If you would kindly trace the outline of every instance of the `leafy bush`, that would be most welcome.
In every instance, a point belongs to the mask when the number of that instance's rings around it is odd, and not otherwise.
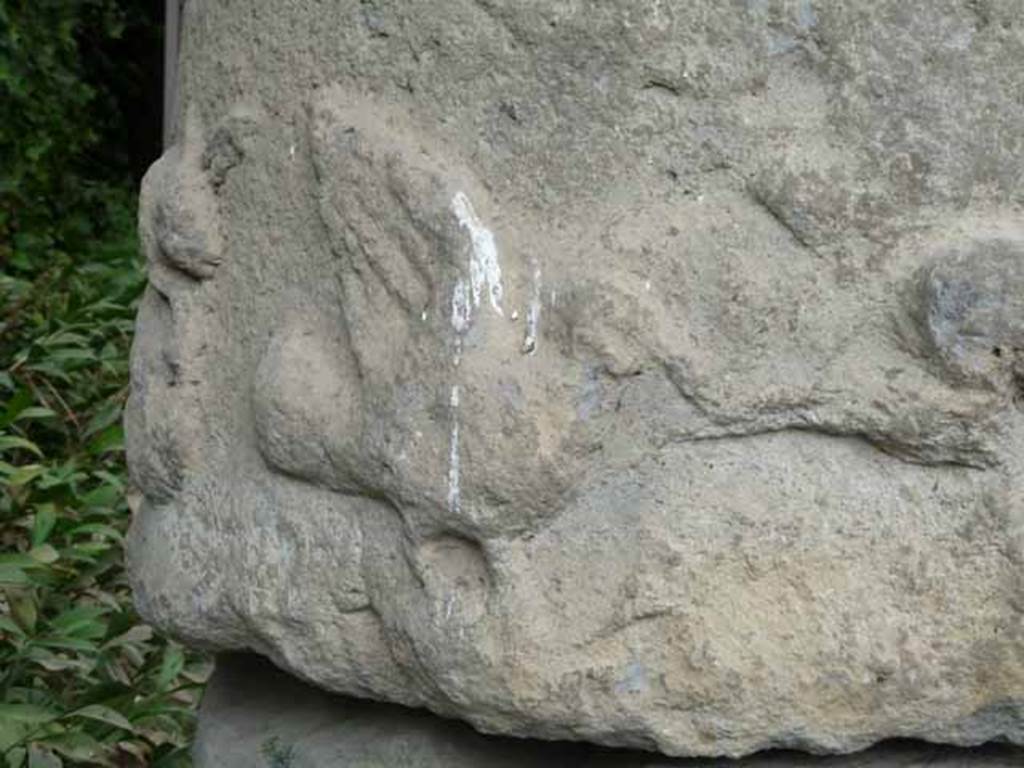
[[[108,84],[91,81],[82,50],[99,51],[123,34],[130,10],[127,0],[0,0],[0,195],[0,517],[0,766],[40,768],[65,765],[184,766],[197,695],[209,665],[141,624],[133,609],[123,569],[123,537],[129,520],[121,416],[127,392],[127,362],[135,306],[144,282],[136,254],[133,167],[94,161],[113,134],[132,127],[116,120],[118,95]]]
[[[128,521],[121,412],[127,392],[127,357],[135,306],[143,281],[137,265],[130,206],[121,201],[111,236],[75,258],[55,251],[50,268],[31,282],[17,276],[0,276],[0,295],[19,312],[0,329],[6,370],[0,373],[0,598],[0,748],[9,766],[77,764],[126,765],[181,765],[198,692],[207,670],[201,660],[188,660],[179,645],[157,638],[135,615],[123,570],[123,537]]]
[[[99,143],[98,122],[92,108],[97,96],[97,87],[83,79],[79,40],[83,37],[112,37],[121,34],[121,19],[115,0],[1,0],[0,5],[0,104],[4,118],[0,123],[0,256],[5,264],[26,271],[54,245],[81,247],[95,232],[94,220],[105,199],[105,187],[82,171],[91,150]]]

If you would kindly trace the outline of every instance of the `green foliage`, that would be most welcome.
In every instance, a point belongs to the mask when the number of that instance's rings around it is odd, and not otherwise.
[[[92,161],[118,95],[87,77],[82,48],[97,50],[123,32],[128,2],[117,0],[0,0],[0,275],[0,766],[39,768],[64,765],[187,766],[186,751],[197,695],[208,669],[204,661],[156,635],[135,615],[123,569],[123,541],[129,519],[121,415],[127,392],[128,356],[135,306],[144,281],[138,264],[130,168],[99,167]]]
[[[93,111],[99,89],[81,77],[81,39],[117,37],[123,31],[122,13],[116,0],[0,0],[0,113],[5,117],[0,123],[0,260],[10,267],[28,269],[50,249],[56,247],[78,250],[93,236],[104,217],[108,186],[97,174],[82,174],[99,136],[98,127],[103,125],[102,117]]]
[[[75,257],[58,253],[34,281],[11,274],[0,276],[0,295],[7,306],[18,306],[18,314],[0,326],[0,349],[7,366],[0,374],[0,752],[9,766],[92,765],[182,765],[197,694],[207,669],[201,660],[187,657],[178,645],[156,637],[134,614],[123,570],[122,544],[128,521],[121,413],[127,391],[127,360],[134,310],[143,282],[135,255],[131,207],[122,199],[109,236]]]

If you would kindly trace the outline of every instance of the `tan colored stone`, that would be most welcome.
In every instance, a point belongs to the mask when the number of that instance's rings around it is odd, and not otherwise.
[[[896,736],[968,745],[996,739],[1024,742],[1022,358],[1024,39],[1017,0],[604,2],[483,0],[249,2],[186,6],[176,142],[145,179],[140,217],[152,284],[140,310],[127,426],[131,469],[146,498],[131,532],[131,570],[140,611],[159,627],[206,648],[255,651],[326,690],[428,708],[490,732],[657,750],[672,755],[739,755],[773,747],[844,753]]]

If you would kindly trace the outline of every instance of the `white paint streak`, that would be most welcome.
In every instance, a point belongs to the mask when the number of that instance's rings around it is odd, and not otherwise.
[[[452,201],[452,209],[461,227],[469,232],[471,244],[470,275],[470,284],[474,308],[479,307],[485,285],[492,308],[500,315],[503,315],[502,303],[503,295],[502,276],[494,234],[481,222],[467,196],[462,192],[457,192]]]
[[[464,280],[460,276],[453,289],[451,303],[451,324],[457,334],[462,335],[468,329],[471,322],[472,312],[469,293]]]
[[[461,361],[463,343],[462,339],[463,335],[469,328],[472,318],[472,308],[468,288],[463,279],[459,278],[453,288],[451,303],[451,324],[456,333],[454,345],[455,349],[453,358],[454,366],[458,367]]]
[[[454,346],[453,364],[456,368],[460,365],[463,347],[463,337],[471,326],[473,311],[479,308],[485,288],[491,306],[499,315],[504,316],[502,307],[503,293],[502,276],[496,242],[492,231],[484,226],[464,192],[457,192],[452,199],[452,210],[462,228],[468,232],[470,239],[469,282],[460,276],[453,287],[451,301],[451,324],[456,334]],[[447,500],[449,511],[454,514],[459,514],[461,505],[461,492],[459,434],[459,384],[452,384],[450,400],[451,431],[449,444],[448,489]]]
[[[523,346],[523,353],[532,354],[536,351],[541,307],[541,273],[539,265],[534,263],[532,282],[531,297],[528,305],[526,319],[526,331]]]
[[[454,514],[459,513],[461,501],[460,496],[460,463],[459,440],[459,423],[458,412],[460,392],[459,394],[459,384],[452,385],[450,397],[451,421],[451,429],[449,450],[448,493],[447,499],[449,511]]]

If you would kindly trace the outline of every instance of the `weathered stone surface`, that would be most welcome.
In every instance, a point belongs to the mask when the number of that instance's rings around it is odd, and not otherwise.
[[[189,3],[185,18],[177,142],[145,179],[141,218],[152,284],[140,310],[127,429],[132,469],[145,497],[131,534],[131,566],[139,607],[151,621],[191,642],[218,649],[252,649],[326,690],[429,708],[491,732],[658,750],[671,755],[738,755],[773,747],[846,752],[895,736],[971,745],[995,738],[1024,742],[1024,520],[1021,391],[1024,266],[1024,32],[1018,0],[724,1],[422,0],[418,1]]]
[[[196,768],[926,768],[1017,768],[1024,763],[1024,749],[1003,745],[966,749],[912,742],[891,742],[853,755],[820,757],[792,752],[771,752],[737,761],[729,759],[671,759],[648,753],[601,748],[565,742],[546,742],[482,735],[465,725],[417,710],[333,696],[293,680],[264,661],[238,656],[221,658],[204,700],[193,754]]]

